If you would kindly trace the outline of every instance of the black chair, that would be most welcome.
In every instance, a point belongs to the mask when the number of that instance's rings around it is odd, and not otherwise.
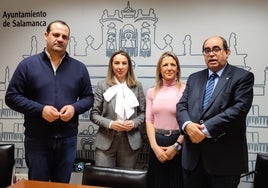
[[[263,186],[267,184],[268,174],[268,153],[257,153],[256,161],[255,166],[255,170],[254,170],[242,175],[241,177],[243,177],[247,176],[251,174],[254,174],[254,180],[253,185],[254,183],[254,188],[263,188]]]
[[[82,181],[82,185],[89,185],[100,186],[118,188],[146,188],[147,176],[147,171],[145,170],[131,169],[114,168],[108,167],[103,167],[92,165],[86,165],[83,174]]]
[[[14,144],[0,144],[0,187],[2,188],[10,186],[12,183],[13,170],[15,162],[14,151],[15,149]]]

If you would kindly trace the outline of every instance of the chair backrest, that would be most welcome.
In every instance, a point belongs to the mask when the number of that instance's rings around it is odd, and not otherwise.
[[[13,170],[15,162],[14,155],[14,144],[0,144],[0,187],[7,187],[12,184],[12,180]]]
[[[254,187],[255,188],[260,188],[267,184],[268,172],[268,153],[258,153],[257,155],[255,167]]]
[[[107,187],[120,188],[146,188],[147,176],[147,171],[145,170],[131,169],[125,169],[114,167],[115,168],[107,167],[103,167],[91,165],[86,165],[86,166],[83,173],[82,184],[85,185],[103,186]]]

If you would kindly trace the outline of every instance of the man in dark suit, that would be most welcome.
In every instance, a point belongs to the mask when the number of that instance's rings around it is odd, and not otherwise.
[[[240,181],[240,175],[248,171],[248,156],[246,136],[246,117],[251,107],[253,99],[253,95],[254,75],[250,72],[240,68],[230,65],[227,61],[230,52],[226,40],[219,36],[214,36],[205,40],[203,44],[203,53],[205,62],[208,68],[192,74],[188,78],[185,90],[181,99],[177,104],[177,108],[176,117],[183,135],[185,134],[182,153],[182,162],[185,188],[237,188]],[[210,78],[213,73],[217,74],[214,80],[213,92],[207,104],[203,104],[206,90]]]

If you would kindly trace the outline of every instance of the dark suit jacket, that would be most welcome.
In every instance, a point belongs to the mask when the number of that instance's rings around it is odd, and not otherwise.
[[[117,119],[117,115],[115,112],[115,107],[116,97],[113,97],[110,102],[105,101],[103,94],[110,86],[107,83],[105,79],[97,84],[97,87],[94,93],[94,104],[91,110],[91,118],[90,116],[92,122],[99,126],[98,132],[96,136],[95,147],[105,150],[109,149],[114,137],[115,131],[109,129],[109,125],[111,121]],[[139,81],[138,84],[135,88],[130,88],[136,96],[139,102],[139,106],[135,108],[135,112],[130,118],[134,123],[134,130],[127,132],[128,139],[130,146],[133,150],[139,149],[142,145],[142,139],[140,130],[140,126],[144,126],[145,120],[145,97],[144,92],[142,86]]]
[[[220,175],[238,175],[248,171],[248,156],[246,136],[246,117],[248,112],[251,107],[253,99],[253,95],[254,75],[250,72],[240,68],[227,64],[216,86],[209,103],[204,111],[202,109],[203,98],[208,77],[208,69],[200,71],[189,76],[185,90],[181,99],[177,105],[177,112],[176,116],[181,130],[183,125],[186,121],[190,121],[201,124],[204,123],[212,138],[205,138],[201,143],[197,144],[192,143],[187,134],[184,131],[185,136],[182,154],[182,164],[185,169],[192,170],[196,167],[197,163],[201,159],[205,169],[211,174]]]

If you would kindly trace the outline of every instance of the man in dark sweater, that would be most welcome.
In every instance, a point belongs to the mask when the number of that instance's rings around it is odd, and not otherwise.
[[[5,101],[10,108],[24,114],[25,140],[25,156],[28,169],[28,179],[35,180],[61,182],[69,182],[76,153],[78,126],[78,115],[87,111],[92,107],[94,98],[89,74],[85,65],[81,62],[70,57],[66,51],[70,34],[70,28],[64,21],[56,20],[49,24],[44,35],[46,42],[46,47],[43,52],[32,56],[25,59],[20,62],[13,75],[6,92]]]

